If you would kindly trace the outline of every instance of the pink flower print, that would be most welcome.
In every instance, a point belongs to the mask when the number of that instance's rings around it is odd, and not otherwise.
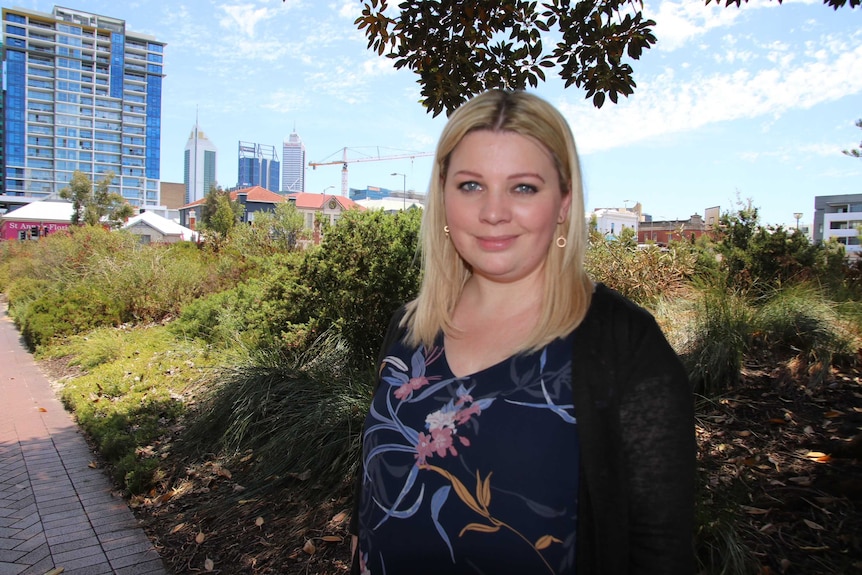
[[[434,448],[432,445],[432,436],[426,434],[420,431],[418,438],[418,442],[416,446],[417,451],[416,456],[418,465],[426,465],[426,458],[433,456]]]
[[[440,429],[436,429],[431,431],[433,449],[439,457],[444,457],[448,450],[451,455],[456,456],[458,454],[453,443],[453,434],[454,432],[452,428],[444,428]]]
[[[411,395],[413,391],[417,390],[429,383],[429,380],[424,376],[412,378],[411,379],[397,388],[394,393],[395,396],[398,400],[403,401]]]
[[[468,447],[471,445],[469,439],[466,437],[459,435],[458,438],[459,441],[463,446]]]
[[[469,421],[470,417],[481,413],[481,408],[478,404],[474,403],[469,406],[459,410],[456,416],[456,421],[459,426]]]

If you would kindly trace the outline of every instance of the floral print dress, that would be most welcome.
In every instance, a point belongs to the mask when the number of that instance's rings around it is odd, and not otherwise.
[[[571,392],[572,336],[556,340],[537,353],[518,355],[468,377],[455,378],[446,361],[442,335],[433,348],[410,349],[396,342],[385,359],[363,434],[363,473],[359,517],[359,556],[362,575],[481,574],[574,574],[578,476],[578,439]]]

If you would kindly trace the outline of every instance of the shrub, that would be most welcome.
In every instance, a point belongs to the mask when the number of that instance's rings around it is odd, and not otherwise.
[[[738,382],[744,356],[750,345],[754,312],[744,293],[726,290],[719,279],[713,283],[702,285],[696,294],[693,306],[693,319],[688,338],[681,346],[681,357],[688,369],[690,380],[698,391],[710,397],[724,392]]]
[[[779,290],[775,290],[756,313],[755,320],[758,336],[757,341],[760,345],[792,352],[813,368],[810,374],[814,382],[822,381],[835,361],[846,361],[854,357],[856,347],[854,339],[844,320],[839,316],[836,305],[828,300],[821,290],[808,284],[798,284]]]
[[[268,300],[282,299],[289,307],[281,318],[283,324],[275,326],[278,333],[288,333],[298,325],[308,327],[313,337],[322,332],[317,326],[337,329],[350,351],[351,363],[358,369],[367,369],[377,354],[390,318],[397,307],[415,297],[419,286],[419,262],[417,244],[421,210],[409,210],[395,214],[386,214],[381,211],[347,211],[334,227],[329,228],[319,248],[309,252],[297,270],[296,283],[284,286],[270,284],[276,291]]]
[[[644,249],[638,249],[635,244],[595,237],[591,243],[586,258],[586,269],[593,279],[609,286],[643,306],[653,308],[661,297],[673,297],[681,292],[694,271],[697,255],[687,243],[673,243],[668,250],[663,250],[656,245],[649,245]]]
[[[331,496],[330,492],[351,477],[358,461],[360,430],[369,405],[372,374],[354,371],[350,366],[348,345],[333,332],[327,332],[302,354],[291,356],[269,352],[257,355],[249,363],[222,371],[211,396],[202,406],[185,434],[183,450],[191,453],[210,452],[232,455],[251,451],[254,455],[257,481],[268,478],[303,479],[299,488]]]
[[[56,337],[63,337],[84,332],[100,326],[115,326],[121,324],[123,311],[121,305],[112,295],[104,293],[85,283],[80,283],[62,292],[52,290],[44,293],[29,304],[20,313],[16,312],[15,318],[28,345],[33,348],[43,344]]]

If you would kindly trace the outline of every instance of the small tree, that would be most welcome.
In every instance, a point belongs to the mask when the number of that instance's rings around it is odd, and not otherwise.
[[[60,190],[60,196],[65,199],[71,199],[73,204],[73,213],[71,223],[75,225],[89,224],[95,226],[104,220],[112,227],[117,227],[134,214],[132,206],[118,193],[110,191],[110,186],[114,177],[114,172],[107,171],[102,180],[96,183],[95,190],[89,177],[82,172],[75,170],[68,186]]]
[[[862,143],[860,143],[857,149],[843,150],[843,153],[848,156],[858,158],[862,158]],[[860,128],[862,128],[862,119],[856,121],[855,125]]]
[[[226,238],[234,227],[242,218],[244,211],[242,204],[230,198],[230,193],[218,187],[212,186],[205,199],[204,205],[202,206],[201,223],[204,229],[213,233],[222,238]]]

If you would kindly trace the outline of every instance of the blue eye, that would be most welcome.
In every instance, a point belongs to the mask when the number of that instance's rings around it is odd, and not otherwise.
[[[480,190],[481,186],[477,182],[473,181],[468,181],[460,184],[458,187],[461,191],[470,192]]]
[[[515,193],[524,194],[534,194],[538,191],[537,187],[532,185],[526,184],[520,184],[514,187]]]

